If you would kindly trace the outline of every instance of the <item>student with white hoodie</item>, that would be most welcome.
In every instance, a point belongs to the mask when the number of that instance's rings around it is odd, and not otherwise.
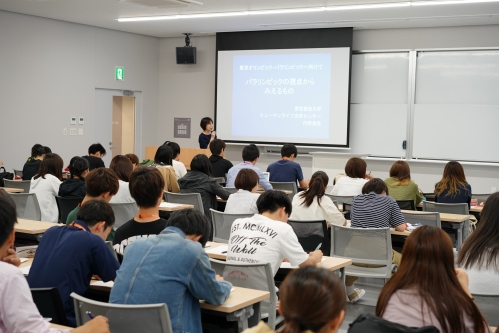
[[[58,194],[62,178],[63,160],[59,155],[52,153],[48,153],[40,164],[40,168],[38,172],[31,180],[29,193],[35,193],[41,210],[41,220],[47,222],[58,222],[58,210],[55,198]]]

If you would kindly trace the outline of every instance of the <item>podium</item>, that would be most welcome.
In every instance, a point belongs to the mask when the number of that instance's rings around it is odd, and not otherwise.
[[[208,149],[192,148],[181,148],[179,159],[185,166],[187,170],[190,170],[190,164],[195,155],[203,154],[210,158],[212,152]],[[159,146],[145,146],[145,159],[155,160],[153,159]]]

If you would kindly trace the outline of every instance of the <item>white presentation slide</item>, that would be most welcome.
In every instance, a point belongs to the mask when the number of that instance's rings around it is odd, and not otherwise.
[[[293,142],[303,146],[324,145],[346,146],[348,131],[348,109],[350,48],[318,48],[312,49],[218,51],[216,124],[217,136],[224,140],[275,143]]]

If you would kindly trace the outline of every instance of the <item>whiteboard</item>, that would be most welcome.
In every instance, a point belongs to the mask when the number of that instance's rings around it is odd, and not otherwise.
[[[408,101],[409,52],[396,52],[394,53],[377,53],[355,54],[352,57],[350,120],[350,145],[352,153],[365,153],[376,156],[401,158],[406,156],[406,152],[402,147],[402,141],[406,139]]]
[[[499,149],[497,145],[499,141],[499,51],[488,50],[481,51],[418,52],[416,68],[416,93],[413,126],[413,158],[419,158],[492,162],[499,162]]]

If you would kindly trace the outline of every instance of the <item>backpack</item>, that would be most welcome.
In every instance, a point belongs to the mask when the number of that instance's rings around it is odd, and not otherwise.
[[[4,167],[0,167],[0,183],[0,187],[4,187],[4,179],[13,180],[14,178],[14,174],[6,171]],[[2,168],[3,170],[3,172],[1,172]]]
[[[390,322],[381,318],[375,316],[371,314],[360,314],[349,326],[348,333],[367,333],[365,332],[374,333],[438,333],[440,332],[436,327],[432,326],[427,326],[418,328],[414,328],[408,327],[395,323]]]

